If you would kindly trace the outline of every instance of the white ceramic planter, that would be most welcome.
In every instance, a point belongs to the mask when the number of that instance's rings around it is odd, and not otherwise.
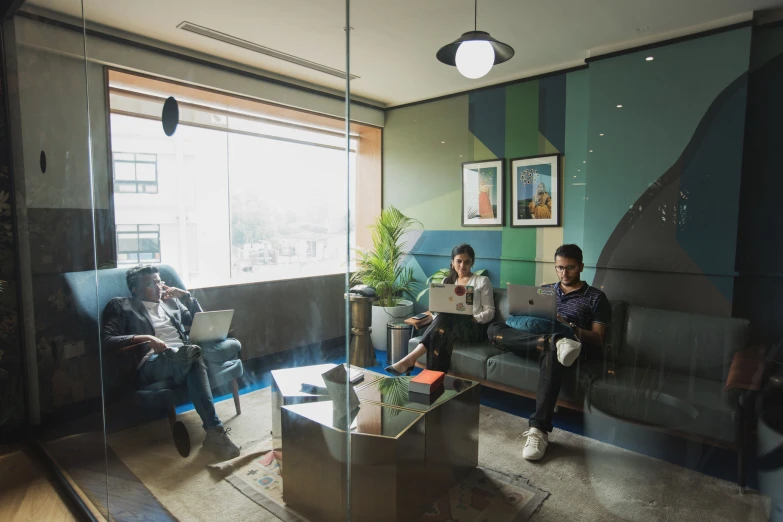
[[[398,306],[394,307],[382,307],[378,306],[374,302],[372,308],[371,339],[374,349],[386,351],[387,330],[386,326],[388,322],[397,319],[407,318],[413,313],[414,303],[407,300],[401,300]]]

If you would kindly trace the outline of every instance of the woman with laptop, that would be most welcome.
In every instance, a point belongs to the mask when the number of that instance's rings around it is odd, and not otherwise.
[[[424,333],[418,346],[405,357],[395,364],[386,367],[386,371],[397,376],[410,373],[421,356],[430,351],[429,364],[430,369],[447,371],[450,363],[451,345],[455,342],[473,342],[486,339],[488,325],[495,316],[493,289],[488,277],[471,273],[475,260],[475,252],[469,244],[461,244],[452,249],[449,275],[443,280],[443,285],[456,285],[454,289],[455,295],[464,299],[457,299],[457,306],[452,310],[447,307],[433,309],[433,292],[436,288],[431,288],[430,305],[433,316],[433,321]],[[472,299],[465,299],[468,286],[473,288]]]

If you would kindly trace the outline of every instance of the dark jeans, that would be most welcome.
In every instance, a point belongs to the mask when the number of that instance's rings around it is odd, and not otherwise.
[[[486,338],[488,324],[473,323],[473,315],[463,315],[438,313],[422,336],[420,341],[428,350],[427,365],[429,369],[447,372],[450,366],[452,348],[461,344],[480,342]]]
[[[552,418],[563,379],[563,374],[569,370],[558,361],[555,343],[562,335],[551,335],[533,334],[512,328],[502,323],[493,323],[488,330],[488,336],[495,346],[526,358],[530,357],[531,352],[538,351],[539,347],[543,348],[539,356],[539,365],[540,369],[538,385],[536,396],[536,410],[529,420],[529,426],[548,432],[553,431]]]
[[[184,348],[175,353],[171,349],[156,355],[152,355],[138,370],[141,387],[160,382],[171,381],[175,386],[186,385],[188,395],[201,419],[205,430],[222,425],[216,413],[207,373],[205,361],[219,364],[229,360],[236,359],[241,349],[240,343],[235,339],[227,339],[221,342],[201,344],[203,357],[191,364],[187,364],[182,357],[185,353]]]
[[[219,365],[227,361],[237,359],[241,350],[241,345],[239,341],[233,338],[229,338],[219,342],[210,342],[200,343],[203,353],[203,357],[207,362]]]

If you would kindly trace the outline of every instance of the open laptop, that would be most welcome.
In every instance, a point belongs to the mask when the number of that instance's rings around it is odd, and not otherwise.
[[[226,340],[233,315],[234,310],[220,310],[222,311],[199,312],[195,314],[189,335],[189,341],[194,344],[209,342],[217,342]]]
[[[555,289],[551,288],[543,288],[535,286],[516,285],[508,283],[507,286],[509,314],[516,316],[527,316],[545,319],[552,321],[556,321],[557,315],[557,302]]]
[[[431,312],[447,313],[465,315],[473,315],[474,290],[474,286],[469,286],[450,284],[431,283],[429,289],[429,308]]]

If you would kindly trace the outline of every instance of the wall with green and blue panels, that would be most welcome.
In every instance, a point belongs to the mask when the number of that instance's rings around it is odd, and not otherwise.
[[[734,316],[751,318],[756,340],[778,342],[783,338],[783,301],[779,297],[783,291],[783,211],[780,204],[783,191],[783,147],[783,60],[783,23],[754,29],[749,78],[742,184],[740,194],[739,230],[737,248],[737,276],[734,289]]]
[[[387,111],[384,135],[384,206],[393,205],[422,222],[424,231],[410,243],[410,263],[420,281],[448,263],[451,247],[465,241],[477,250],[477,267],[486,269],[493,285],[554,282],[553,253],[564,242],[578,243],[585,252],[586,281],[603,288],[610,297],[642,305],[719,315],[731,315],[736,257],[751,28],[745,27],[642,51],[589,62],[587,68]],[[510,228],[508,207],[504,227],[461,228],[461,162],[520,157],[560,152],[564,154],[561,228]],[[506,161],[506,207],[509,203],[509,165]]]

